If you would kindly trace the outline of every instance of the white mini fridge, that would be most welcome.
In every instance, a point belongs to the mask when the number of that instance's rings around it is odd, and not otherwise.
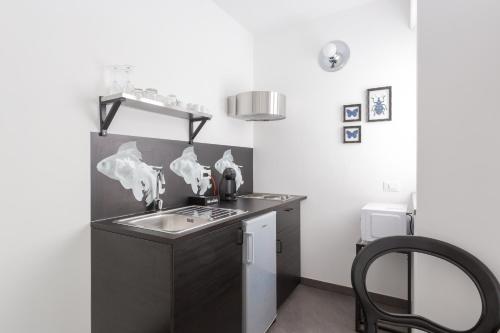
[[[244,236],[243,249],[243,333],[265,333],[275,320],[277,314],[276,287],[276,212],[272,212],[247,220],[243,221]]]

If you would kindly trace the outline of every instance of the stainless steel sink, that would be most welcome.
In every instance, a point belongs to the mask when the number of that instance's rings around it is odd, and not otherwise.
[[[240,210],[201,206],[190,206],[181,208],[152,214],[144,216],[121,219],[114,222],[116,223],[140,228],[174,234],[180,234],[197,229],[212,224],[224,221],[245,213],[245,211]]]
[[[272,194],[258,193],[255,193],[251,194],[241,195],[240,198],[260,199],[265,200],[285,201],[290,199],[294,197],[295,196],[283,194]]]

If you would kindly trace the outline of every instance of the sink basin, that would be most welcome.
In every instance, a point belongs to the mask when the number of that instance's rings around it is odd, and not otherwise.
[[[117,223],[130,225],[133,226],[152,230],[156,230],[173,233],[177,233],[182,231],[187,230],[201,226],[211,222],[211,221],[205,218],[195,217],[190,217],[181,215],[169,214],[160,214],[162,215],[157,215],[140,218],[135,218],[128,220],[125,219],[117,221]]]
[[[242,198],[260,199],[264,200],[268,200],[285,201],[290,199],[294,197],[292,195],[280,194],[269,194],[259,193],[255,193],[253,194],[248,194],[240,196]]]
[[[220,222],[239,215],[245,213],[245,211],[239,210],[200,206],[191,206],[183,208],[150,214],[144,216],[121,219],[114,222],[116,223],[140,228],[174,234],[179,234],[198,229],[204,226]]]

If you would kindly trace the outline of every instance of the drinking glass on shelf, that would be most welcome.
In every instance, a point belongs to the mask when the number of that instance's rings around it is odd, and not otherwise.
[[[108,94],[114,94],[128,92],[132,92],[134,88],[130,80],[130,77],[133,70],[133,66],[129,65],[112,65],[110,69],[110,85],[108,88]]]
[[[167,97],[161,94],[158,94],[156,99],[163,104],[165,105],[169,104],[167,102]]]
[[[132,92],[133,95],[138,99],[142,98],[144,95],[144,90],[139,88],[134,88]]]
[[[144,92],[144,97],[153,100],[157,100],[158,94],[158,90],[153,88],[146,88]]]
[[[181,101],[183,100],[177,99],[176,102],[176,106],[180,108],[186,108],[186,106],[185,102]]]
[[[166,103],[169,105],[174,106],[177,104],[177,99],[176,95],[172,94],[168,95],[166,99]]]

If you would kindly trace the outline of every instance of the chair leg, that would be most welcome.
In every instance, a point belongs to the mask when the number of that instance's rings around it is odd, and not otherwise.
[[[366,320],[364,326],[364,333],[376,333],[378,332],[378,328],[377,323],[376,321],[370,318],[366,318]]]

